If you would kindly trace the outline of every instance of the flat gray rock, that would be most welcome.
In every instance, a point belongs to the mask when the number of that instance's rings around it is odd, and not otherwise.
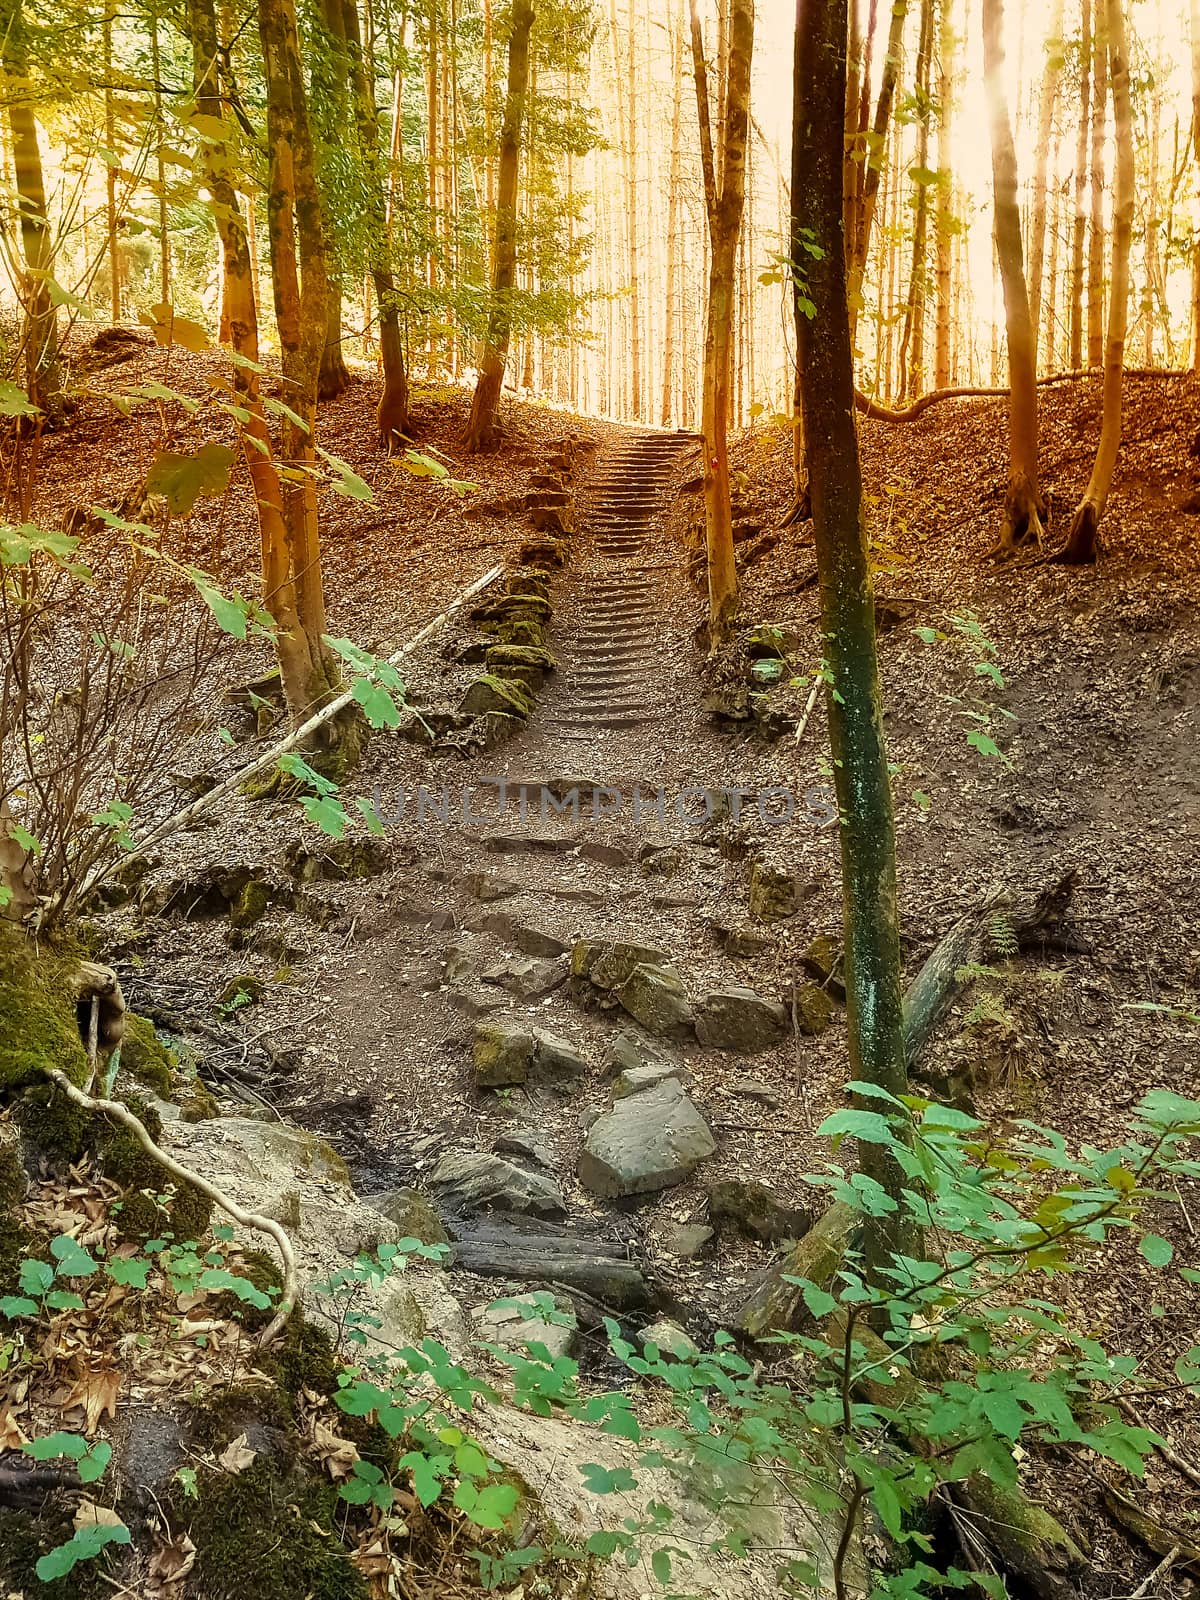
[[[740,986],[730,986],[707,994],[697,1007],[696,1020],[697,1037],[702,1045],[747,1054],[757,1053],[779,1043],[786,1035],[788,1028],[787,1012],[781,1004],[763,998],[750,989]]]
[[[677,1081],[669,1078],[658,1085],[622,1099],[592,1124],[578,1162],[578,1178],[588,1189],[606,1199],[662,1190],[686,1180],[699,1162],[715,1153],[716,1145],[707,1123]]]
[[[623,1008],[650,1032],[662,1036],[671,1036],[689,1032],[694,1024],[694,1014],[681,978],[672,968],[643,963],[636,966],[614,994]]]
[[[501,1156],[484,1152],[459,1150],[446,1152],[426,1180],[446,1209],[466,1211],[496,1210],[545,1216],[565,1214],[566,1206],[559,1184],[549,1174],[529,1172]]]

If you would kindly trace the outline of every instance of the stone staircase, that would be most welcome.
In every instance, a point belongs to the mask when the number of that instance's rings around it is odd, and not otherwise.
[[[604,730],[634,727],[660,720],[668,710],[656,674],[658,618],[655,550],[650,538],[656,515],[664,508],[665,492],[681,450],[696,443],[693,435],[658,433],[638,436],[605,453],[579,502],[581,558],[576,568],[582,602],[578,620],[564,622],[557,645],[562,664],[560,689],[544,723],[546,731],[567,740],[588,741]]]

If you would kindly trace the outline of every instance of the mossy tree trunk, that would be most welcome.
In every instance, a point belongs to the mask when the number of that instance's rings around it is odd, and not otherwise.
[[[755,20],[754,0],[731,0],[726,49],[718,51],[727,66],[718,83],[717,125],[718,143],[714,145],[708,76],[697,4],[691,0],[690,19],[706,209],[710,247],[702,407],[710,639],[714,644],[728,635],[738,604],[738,586],[734,554],[728,445],[737,254],[744,210],[750,84]]]
[[[1038,428],[1035,341],[1023,261],[1016,156],[1004,83],[1005,60],[1003,0],[983,0],[984,64],[991,134],[996,247],[1004,296],[1009,372],[1009,474],[998,554],[1007,555],[1026,543],[1041,541],[1046,509],[1038,479]]]
[[[323,27],[318,47],[311,52],[314,117],[323,162],[328,162],[330,153],[344,141],[351,116],[348,92],[351,76],[342,0],[322,0],[320,14]],[[319,401],[333,400],[352,384],[343,349],[343,291],[341,273],[331,249],[327,287],[326,327],[318,375],[317,394]],[[332,186],[326,181],[324,188],[326,234],[332,237],[331,208],[326,200]]]
[[[517,267],[517,205],[522,133],[529,82],[531,36],[535,18],[532,0],[514,0],[509,40],[507,93],[500,139],[492,291],[487,333],[468,424],[462,445],[469,454],[496,449],[500,441],[496,418],[507,363],[511,334]]]
[[[802,259],[801,242],[814,242],[823,252],[807,266],[807,292],[816,316],[799,318],[803,414],[820,592],[823,647],[831,675],[827,697],[835,786],[839,808],[846,949],[846,977],[851,1075],[900,1096],[906,1089],[894,823],[882,715],[872,592],[854,411],[853,365],[843,233],[842,148],[846,76],[846,0],[797,0],[792,161],[792,257]],[[911,1240],[896,1215],[866,1219],[865,1269],[874,1282]],[[862,1144],[861,1167],[892,1195],[899,1195],[903,1175],[886,1145]]]
[[[1122,0],[1105,0],[1105,31],[1114,111],[1116,162],[1112,239],[1111,280],[1104,367],[1102,424],[1099,445],[1089,484],[1075,512],[1062,559],[1072,565],[1095,561],[1097,532],[1104,512],[1121,443],[1124,347],[1127,324],[1129,289],[1129,263],[1135,202],[1135,173],[1128,63]]]
[[[24,361],[28,398],[52,419],[60,416],[65,408],[61,376],[57,312],[47,287],[53,264],[53,242],[47,214],[44,178],[35,117],[27,87],[19,91],[16,85],[27,82],[24,15],[21,0],[0,0],[0,68],[8,85],[6,95],[25,273],[20,288],[23,311]]]
[[[893,0],[887,47],[871,133],[866,152],[866,168],[860,204],[856,207],[857,237],[844,241],[848,259],[848,310],[852,348],[855,338],[858,318],[862,305],[862,290],[888,136],[903,45],[903,35],[907,12],[907,0]]]

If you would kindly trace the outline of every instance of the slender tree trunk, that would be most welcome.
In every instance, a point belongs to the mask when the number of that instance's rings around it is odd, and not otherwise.
[[[1025,542],[1041,540],[1045,508],[1038,481],[1038,430],[1035,344],[1022,257],[1017,165],[1004,83],[1003,0],[982,0],[985,74],[990,111],[996,246],[1004,297],[1009,369],[1010,468],[998,554],[1007,554]]]
[[[508,80],[498,168],[495,256],[488,330],[463,446],[470,453],[494,449],[500,442],[496,419],[508,355],[512,321],[512,303],[517,271],[516,227],[521,140],[529,80],[530,42],[535,16],[532,0],[514,0],[509,44]]]
[[[347,89],[350,73],[342,0],[322,0],[321,11],[324,35],[313,74],[313,87],[317,121],[323,145],[331,151],[344,139],[350,117]],[[345,360],[343,341],[343,286],[340,272],[330,258],[327,297],[327,325],[320,361],[317,394],[321,401],[333,400],[350,386],[351,376]],[[330,208],[325,206],[325,232],[331,237]]]
[[[705,442],[705,490],[710,639],[713,645],[728,635],[739,598],[734,558],[727,433],[730,413],[731,357],[737,248],[743,217],[751,67],[755,19],[754,0],[732,0],[728,44],[728,66],[718,111],[719,145],[714,152],[706,63],[696,0],[691,0],[691,29],[710,250],[710,264],[704,364],[702,429]]]
[[[1047,170],[1052,140],[1052,127],[1064,60],[1063,29],[1063,0],[1054,0],[1046,49],[1047,55],[1040,89],[1029,254],[1029,289],[1030,315],[1036,351],[1040,323],[1047,200]]]
[[[159,233],[160,295],[163,303],[170,303],[171,281],[171,255],[165,165],[162,148],[166,133],[163,116],[159,26],[159,17],[156,9],[151,12],[149,20],[149,33],[155,114],[156,195]]]
[[[922,0],[916,75],[917,95],[919,107],[916,164],[920,176],[916,186],[912,256],[904,325],[900,346],[900,391],[902,395],[914,396],[924,387],[924,312],[926,289],[926,247],[928,204],[928,185],[924,176],[928,169],[929,99],[933,17],[933,0]],[[911,345],[912,362],[907,361]]]
[[[1084,249],[1086,225],[1085,197],[1087,184],[1087,160],[1090,119],[1091,76],[1090,71],[1092,23],[1092,0],[1081,0],[1082,25],[1080,106],[1075,157],[1074,186],[1074,212],[1071,253],[1069,333],[1069,362],[1071,370],[1080,370],[1083,363]]]
[[[1200,0],[1190,0],[1191,72],[1192,104],[1191,141],[1193,164],[1200,174]],[[1191,365],[1193,371],[1200,372],[1200,227],[1193,222],[1190,256],[1191,280]]]
[[[903,34],[907,11],[907,0],[893,0],[887,48],[869,147],[860,213],[859,232],[850,259],[848,289],[851,341],[853,347],[862,301],[863,285],[882,167],[884,161],[903,43]]]
[[[61,374],[57,312],[47,284],[53,268],[54,250],[46,205],[44,177],[34,110],[27,91],[26,26],[21,0],[0,0],[0,59],[7,90],[6,95],[24,265],[21,293],[24,316],[23,337],[27,394],[31,402],[53,421],[66,409]]]
[[[1046,370],[1051,373],[1056,370],[1056,359],[1058,320],[1058,276],[1063,207],[1063,191],[1061,183],[1056,176],[1053,189],[1053,202],[1050,225],[1050,247],[1044,318],[1043,359]],[[1051,170],[1056,173],[1059,141],[1056,135],[1051,160]]]
[[[660,410],[662,427],[668,427],[673,417],[673,397],[677,356],[676,338],[678,285],[677,278],[679,247],[678,233],[681,225],[680,186],[683,77],[683,0],[679,0],[679,7],[671,32],[673,92],[667,206],[662,399]]]
[[[807,236],[815,239],[824,252],[807,267],[807,292],[815,307],[815,318],[801,317],[803,402],[821,605],[821,632],[830,678],[827,700],[835,788],[839,806],[846,953],[846,978],[851,1078],[877,1085],[898,1098],[906,1092],[894,826],[876,647],[873,599],[854,414],[853,354],[849,331],[845,253],[842,247],[842,138],[844,125],[846,0],[797,0],[792,173],[793,258]],[[893,1214],[865,1219],[864,1264],[867,1280],[884,1287],[894,1255],[915,1243]],[[863,1142],[859,1158],[864,1172],[898,1198],[905,1178],[888,1148]]]
[[[391,449],[395,441],[409,434],[408,386],[387,219],[387,192],[382,167],[381,131],[373,88],[367,74],[357,0],[339,0],[343,8],[343,30],[346,43],[360,161],[364,177],[368,218],[371,230],[370,272],[378,309],[383,388],[377,411],[381,449]]]
[[[108,155],[105,166],[107,244],[108,248],[110,276],[110,314],[113,325],[120,324],[122,307],[116,190],[117,170],[114,97],[113,88],[112,14],[106,9],[102,24],[105,138]]]
[[[1160,109],[1158,92],[1156,87],[1150,91],[1151,97],[1144,235],[1144,278],[1142,304],[1143,325],[1143,362],[1146,367],[1154,366],[1155,294],[1159,279],[1158,242],[1160,223],[1158,212],[1159,161],[1160,155]]]
[[[638,180],[637,89],[634,0],[630,0],[627,55],[626,130],[626,189],[629,289],[629,331],[630,411],[634,419],[641,420],[643,412],[643,386],[642,377],[643,353],[641,303],[642,294]]]
[[[939,63],[937,104],[938,126],[938,175],[935,223],[936,255],[936,297],[935,388],[949,387],[951,381],[952,271],[952,246],[954,227],[952,204],[953,187],[951,133],[953,101],[953,71],[955,40],[949,0],[942,0],[939,40]]]
[[[1104,156],[1107,87],[1106,76],[1106,43],[1107,9],[1104,0],[1096,0],[1094,19],[1092,65],[1090,202],[1087,314],[1087,363],[1090,368],[1100,368],[1104,359],[1104,247],[1105,237],[1103,220]]]
[[[1075,512],[1063,559],[1073,565],[1095,561],[1098,526],[1105,510],[1121,442],[1124,345],[1128,315],[1129,266],[1135,198],[1135,168],[1123,0],[1103,0],[1109,72],[1113,98],[1116,157],[1110,295],[1104,366],[1102,426],[1096,459],[1087,489]]]

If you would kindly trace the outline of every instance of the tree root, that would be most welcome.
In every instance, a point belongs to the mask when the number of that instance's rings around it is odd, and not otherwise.
[[[93,1096],[77,1087],[61,1070],[46,1068],[46,1074],[73,1103],[90,1112],[109,1116],[132,1132],[144,1150],[176,1180],[194,1186],[239,1225],[267,1234],[277,1245],[283,1264],[283,1290],[275,1315],[258,1340],[259,1349],[270,1345],[283,1330],[296,1304],[298,1296],[298,1273],[293,1246],[283,1226],[276,1220],[245,1210],[208,1180],[179,1163],[156,1144],[139,1118],[123,1103]]]
[[[1118,1523],[1150,1550],[1164,1558],[1174,1551],[1173,1559],[1200,1572],[1200,1544],[1182,1534],[1167,1528],[1137,1506],[1135,1502],[1112,1485],[1105,1485],[1103,1491],[1104,1504],[1109,1512]]]

